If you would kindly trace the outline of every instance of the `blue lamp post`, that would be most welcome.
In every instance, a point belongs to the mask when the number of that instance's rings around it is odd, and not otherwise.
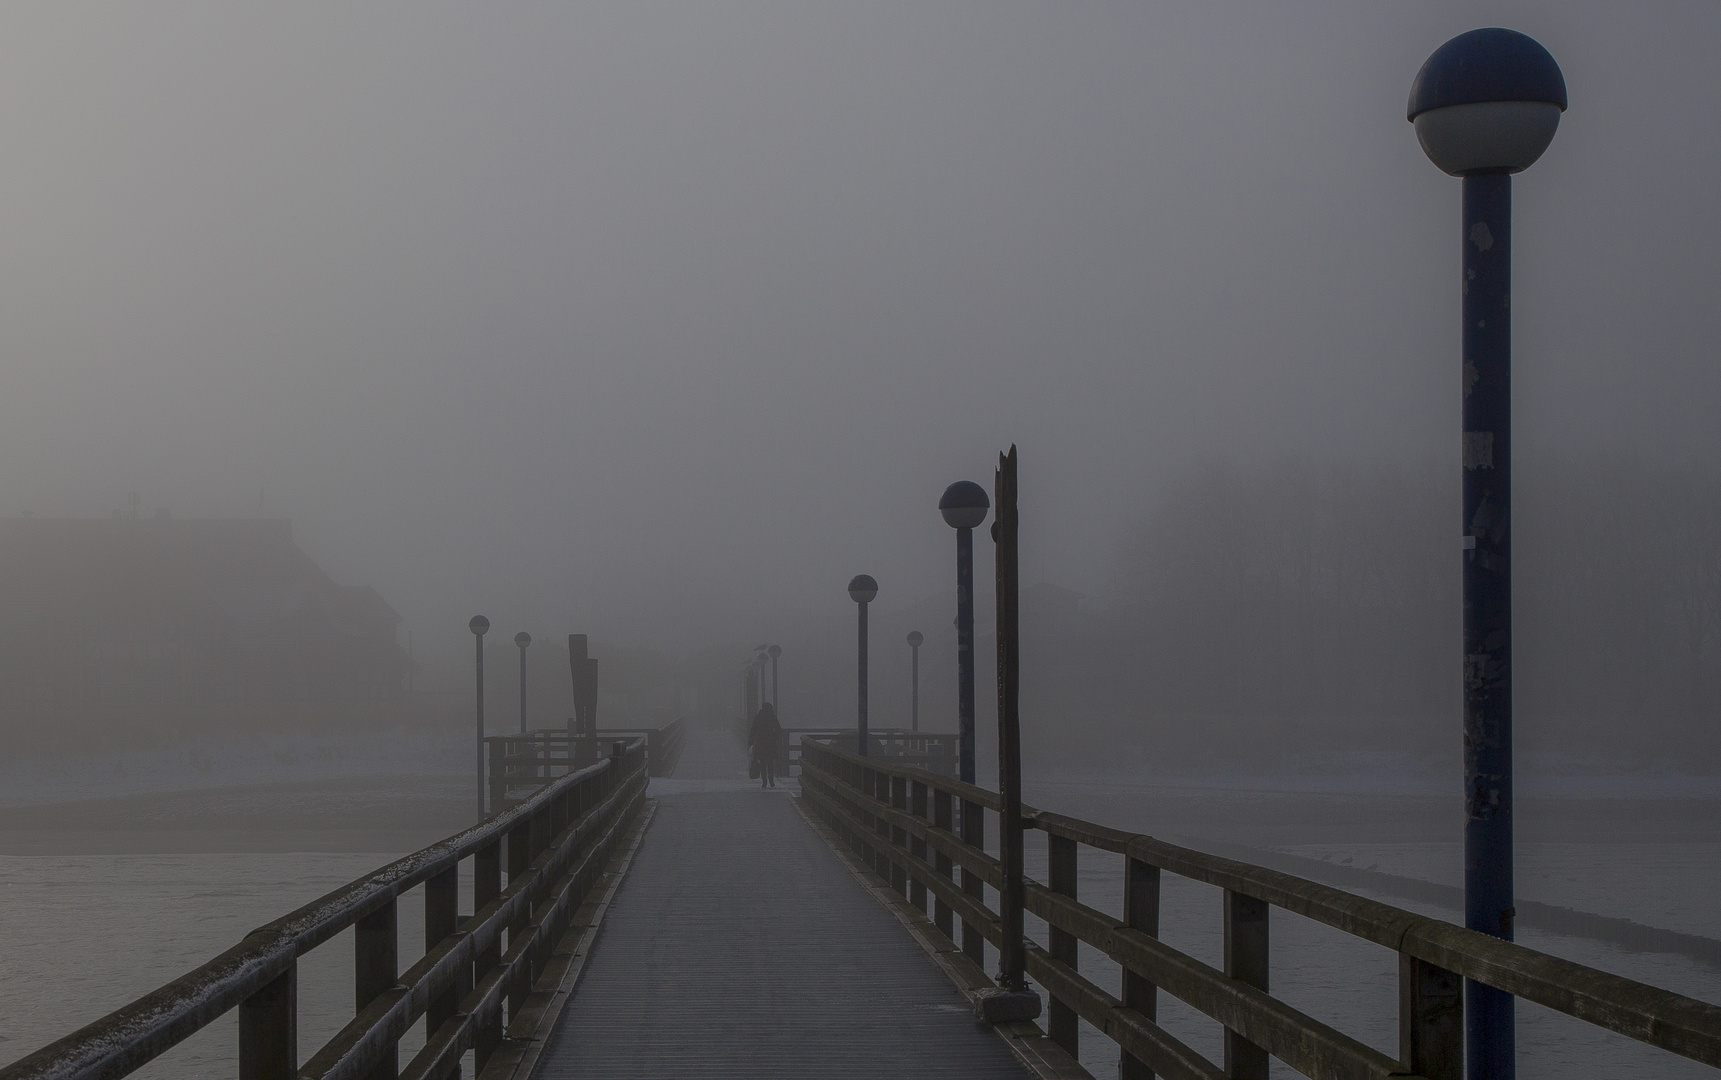
[[[1566,85],[1555,59],[1536,40],[1505,28],[1471,30],[1445,43],[1426,60],[1411,89],[1407,113],[1426,156],[1443,171],[1462,178],[1462,352],[1463,622],[1465,818],[1465,915],[1468,928],[1509,940],[1513,934],[1511,582],[1510,529],[1511,449],[1510,400],[1511,175],[1532,165],[1550,144],[1567,103]],[[1514,999],[1500,991],[1468,980],[1465,987],[1466,1073],[1469,1080],[1511,1080],[1515,1070]]]
[[[849,595],[858,605],[858,694],[857,753],[863,757],[868,756],[869,735],[868,730],[868,605],[876,596],[878,589],[877,581],[869,575],[863,574],[854,577],[848,585]]]
[[[490,625],[489,620],[481,615],[475,615],[469,622],[469,628],[476,639],[476,762],[478,809],[480,819],[485,815],[484,770],[484,695],[483,637]]]
[[[918,651],[924,640],[923,634],[916,629],[908,634],[906,640],[911,649],[911,730],[915,732],[919,731],[919,666]]]
[[[520,698],[519,702],[520,720],[520,734],[525,734],[527,730],[526,687],[526,650],[532,640],[528,632],[522,631],[515,635],[514,642],[519,649],[520,659]]]
[[[975,668],[973,590],[973,530],[984,522],[991,504],[986,490],[977,483],[964,480],[951,484],[940,498],[939,509],[945,522],[957,531],[957,610],[959,717],[959,779],[970,784],[975,783]]]

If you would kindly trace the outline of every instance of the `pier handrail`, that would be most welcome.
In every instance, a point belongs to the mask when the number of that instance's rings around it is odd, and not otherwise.
[[[1340,1078],[1425,1076],[1430,1080],[1458,1080],[1463,1072],[1461,979],[1468,978],[1680,1056],[1721,1068],[1721,1007],[1291,875],[1024,805],[1024,826],[1048,834],[1048,883],[1028,882],[1025,907],[1051,928],[1047,946],[1028,941],[1028,971],[1053,997],[1049,1032],[1074,1054],[1077,1015],[1118,1043],[1127,1065],[1175,1078],[1226,1075],[1154,1023],[1154,989],[1164,989],[1227,1028],[1227,1049],[1266,1051],[1309,1077]],[[817,813],[923,912],[930,892],[938,928],[955,943],[954,917],[961,916],[963,951],[980,963],[980,939],[1001,942],[999,915],[984,905],[984,887],[1002,884],[1001,863],[983,850],[982,812],[1001,810],[998,794],[933,773],[858,755],[809,738],[802,743],[802,792]],[[1397,952],[1400,959],[1400,1057],[1395,1060],[1267,994],[1267,908],[1279,907]],[[1217,970],[1158,941],[1158,874],[1162,870],[1225,889],[1226,971]],[[1081,844],[1126,857],[1125,919],[1121,920],[1076,901],[1077,850]],[[1126,974],[1123,1000],[1076,973],[1076,941],[1087,943],[1120,964]],[[958,835],[952,804],[963,806]]]
[[[428,1017],[426,1046],[399,1076],[432,1078],[452,1075],[466,1049],[479,1050],[479,1068],[502,1043],[502,1003],[515,1015],[585,890],[600,873],[621,831],[642,800],[646,784],[644,739],[617,743],[611,757],[555,781],[525,801],[435,844],[388,864],[252,931],[233,948],[104,1017],[1,1069],[0,1080],[104,1080],[133,1072],[234,1008],[239,1009],[241,1080],[299,1077],[320,1080],[368,1077],[384,1066],[392,1077],[398,1040],[419,1017]],[[301,1067],[296,1058],[296,970],[297,958],[350,927],[356,927],[355,960],[358,1004],[353,1021]],[[425,884],[426,952],[406,973],[397,973],[397,900],[403,892]],[[457,910],[459,863],[473,857],[476,912],[462,920]]]

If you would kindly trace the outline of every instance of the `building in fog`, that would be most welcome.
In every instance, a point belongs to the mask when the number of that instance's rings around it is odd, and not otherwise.
[[[120,514],[111,519],[15,519],[0,524],[0,707],[63,705],[207,706],[232,704],[315,705],[390,700],[403,695],[412,663],[397,641],[401,618],[371,587],[337,585],[293,542],[290,521],[276,519],[178,520],[162,515],[146,519]]]

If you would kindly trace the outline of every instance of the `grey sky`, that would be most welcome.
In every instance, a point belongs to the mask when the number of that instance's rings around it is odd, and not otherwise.
[[[580,630],[688,646],[773,610],[842,608],[849,575],[873,572],[889,605],[945,589],[951,542],[933,507],[944,483],[966,476],[988,484],[995,451],[1015,441],[1023,453],[1024,574],[1104,595],[1120,545],[1154,494],[1201,460],[1457,459],[1457,184],[1425,162],[1403,113],[1409,82],[1426,54],[1457,31],[1497,23],[1537,36],[1564,67],[1572,103],[1551,151],[1517,183],[1517,430],[1522,454],[1613,447],[1660,460],[1715,462],[1721,169],[1721,9],[1711,4],[921,4],[241,5],[8,4],[0,20],[0,513],[103,515],[138,490],[147,513],[292,516],[304,543],[344,579],[375,584],[406,613],[423,650],[465,648],[465,617],[482,609],[503,629]]]

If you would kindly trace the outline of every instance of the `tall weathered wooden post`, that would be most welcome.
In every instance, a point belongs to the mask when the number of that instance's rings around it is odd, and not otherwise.
[[[570,754],[575,768],[595,763],[598,758],[596,740],[596,660],[588,656],[588,637],[583,634],[570,634],[568,640],[574,716],[569,721]]]
[[[978,998],[975,1012],[987,1023],[1004,1023],[1035,1019],[1042,1011],[1038,994],[1028,988],[1025,977],[1023,839],[1019,710],[1017,450],[1014,446],[1001,456],[995,477],[993,537],[996,545],[995,560],[999,783],[1001,803],[999,847],[1002,875],[999,904],[1002,938],[997,988]]]

